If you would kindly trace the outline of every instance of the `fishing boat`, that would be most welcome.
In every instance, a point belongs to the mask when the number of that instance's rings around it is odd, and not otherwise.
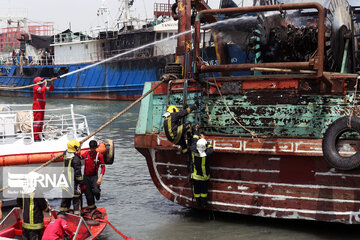
[[[20,52],[25,54],[15,59],[11,59],[0,65],[0,86],[11,88],[0,93],[4,96],[31,96],[32,92],[30,88],[18,89],[10,89],[15,86],[26,86],[32,84],[35,77],[51,78],[61,77],[54,82],[55,89],[48,97],[67,98],[109,99],[126,100],[133,100],[141,96],[144,82],[155,81],[164,73],[166,64],[174,62],[176,39],[171,40],[136,50],[139,47],[174,35],[177,31],[177,22],[170,20],[171,8],[170,3],[156,3],[154,10],[155,21],[142,21],[130,17],[129,11],[134,1],[125,0],[119,2],[125,6],[121,14],[126,17],[112,27],[109,18],[106,26],[95,30],[90,34],[78,32],[73,32],[69,29],[53,36],[48,37],[22,33]],[[98,16],[111,13],[105,4],[98,9]],[[106,59],[112,60],[95,65]],[[77,70],[89,67],[81,72]]]
[[[97,214],[97,218],[94,218],[87,213],[83,213],[82,217],[75,215],[71,214],[67,214],[65,219],[69,228],[73,231],[74,235],[72,239],[76,240],[89,239],[95,239],[102,233],[106,226],[108,217],[105,208],[98,208],[99,214]],[[13,208],[10,213],[6,216],[0,224],[0,237],[3,239],[18,239],[19,236],[22,236],[22,212],[20,208]],[[44,224],[45,230],[49,223],[55,219],[59,211],[52,211],[51,215],[45,213],[44,220]],[[91,225],[87,224],[87,219],[92,219]],[[94,224],[95,221],[98,224]]]
[[[134,146],[145,158],[152,180],[161,194],[171,201],[188,208],[198,208],[193,197],[186,157],[179,148],[166,138],[163,127],[163,115],[170,104],[180,108],[197,103],[199,109],[188,115],[185,121],[190,121],[193,125],[198,124],[215,150],[210,159],[210,178],[207,210],[272,218],[295,219],[360,224],[360,185],[359,129],[359,74],[359,7],[351,6],[346,0],[291,3],[287,1],[257,1],[256,5],[244,7],[233,6],[222,9],[207,9],[198,1],[181,0],[179,33],[189,30],[192,25],[190,8],[196,9],[193,35],[185,33],[181,40],[193,42],[186,45],[179,42],[178,49],[184,49],[176,57],[184,73],[179,77],[165,76],[157,82],[146,82],[143,93],[151,92],[142,100],[135,135]],[[218,59],[214,65],[203,60],[202,31],[213,31]],[[249,57],[250,61],[233,63],[226,56],[226,48],[236,43]],[[250,74],[237,76],[233,73],[245,71]]]

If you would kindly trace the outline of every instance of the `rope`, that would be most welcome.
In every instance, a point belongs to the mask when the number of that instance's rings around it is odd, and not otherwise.
[[[360,77],[360,76],[358,76],[356,81],[355,88],[354,86],[355,90],[353,96],[352,106],[350,110],[350,113],[347,124],[348,128],[352,129],[351,123],[354,112],[355,104],[356,100],[357,101],[356,97],[357,99],[357,92],[358,84]]]
[[[216,79],[213,73],[213,78],[217,89],[223,101],[223,102],[227,109],[229,113],[236,123],[242,128],[246,131],[250,133],[251,134],[253,138],[258,138],[258,136],[255,132],[248,129],[237,120],[226,103],[225,99],[222,94],[216,81]]]
[[[118,118],[125,113],[139,102],[144,98],[151,93],[164,82],[166,81],[164,80],[162,81],[160,81],[153,87],[147,92],[139,98],[110,120],[96,130],[88,136],[82,140],[80,141],[80,145],[82,144],[96,134],[109,125]],[[63,153],[58,155],[59,156],[54,157],[45,163],[38,167],[33,170],[35,172],[36,172],[52,163],[61,157],[66,153],[64,151]],[[8,186],[6,186],[2,188],[1,187],[0,192],[2,192],[8,188],[10,187]]]
[[[246,131],[250,133],[251,134],[253,138],[258,138],[258,136],[255,132],[248,129],[237,120],[226,103],[225,99],[222,94],[216,81],[216,79],[214,75],[214,73],[212,73],[212,77],[214,80],[215,85],[223,101],[223,102],[227,109],[229,113],[236,123],[242,128]],[[200,57],[198,57],[198,62],[199,60],[200,64],[208,65],[210,64],[206,62]],[[207,80],[207,88],[209,83]],[[209,92],[207,89],[208,93],[208,98],[209,96]],[[208,112],[207,113],[209,116]]]
[[[91,219],[96,221],[105,223],[109,224],[112,229],[121,236],[125,239],[130,240],[143,240],[141,239],[131,238],[127,236],[113,226],[109,221],[105,219],[101,219],[95,218],[95,219],[85,216],[83,216],[84,218]]]

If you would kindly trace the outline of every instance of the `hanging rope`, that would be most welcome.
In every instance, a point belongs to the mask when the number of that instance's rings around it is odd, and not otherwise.
[[[216,81],[216,79],[214,75],[215,74],[212,74],[216,88],[219,93],[226,108],[230,115],[238,125],[246,131],[250,133],[253,138],[257,138],[259,137],[255,132],[250,130],[247,128],[237,120],[231,111],[225,100],[225,99],[222,94]]]
[[[93,132],[85,138],[80,141],[80,145],[82,144],[89,139],[102,130],[113,122],[118,118],[121,116],[134,106],[144,98],[150,94],[151,93],[164,82],[165,82],[165,80],[161,80],[163,81],[160,81],[153,87],[147,92],[139,98],[110,120]],[[63,156],[65,153],[58,154],[60,155],[54,157],[45,163],[38,167],[33,170],[35,172],[36,172],[52,163]],[[8,186],[6,186],[2,188],[1,187],[0,192],[2,192],[10,187]]]
[[[352,106],[350,110],[350,114],[348,120],[348,124],[347,122],[348,128],[352,129],[351,122],[354,112],[355,106],[355,102],[357,102],[357,92],[358,84],[360,77],[359,75],[356,80],[356,83],[354,89],[355,87],[354,91],[353,96]]]

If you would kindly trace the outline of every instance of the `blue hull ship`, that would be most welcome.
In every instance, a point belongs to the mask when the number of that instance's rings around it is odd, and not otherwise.
[[[111,99],[118,100],[133,100],[141,96],[143,88],[145,82],[154,81],[160,77],[164,70],[164,63],[172,60],[172,55],[164,57],[152,57],[139,59],[121,60],[100,64],[82,71],[59,78],[54,81],[55,89],[49,95],[50,97],[65,98]],[[90,65],[90,64],[72,64],[50,65],[22,66],[22,74],[20,74],[20,68],[18,65],[8,66],[1,66],[0,85],[8,87],[15,87],[31,85],[36,76],[40,76],[46,78],[52,78],[76,71]],[[32,96],[32,88],[24,88],[22,89],[1,91],[2,96],[21,96],[28,97]]]

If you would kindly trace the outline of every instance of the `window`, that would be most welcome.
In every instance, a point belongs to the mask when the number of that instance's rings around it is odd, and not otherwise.
[[[156,33],[156,39],[157,41],[161,39],[161,33]]]
[[[163,38],[167,38],[168,34],[169,33],[165,32],[163,34]]]

